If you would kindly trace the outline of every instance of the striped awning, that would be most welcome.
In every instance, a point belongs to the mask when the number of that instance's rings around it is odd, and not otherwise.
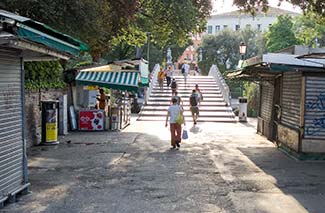
[[[140,78],[140,73],[136,71],[116,72],[94,72],[82,71],[76,76],[76,81],[83,85],[94,85],[98,86],[103,87],[120,90],[135,91],[137,91]]]

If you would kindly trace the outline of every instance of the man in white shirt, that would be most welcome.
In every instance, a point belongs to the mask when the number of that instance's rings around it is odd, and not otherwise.
[[[189,74],[190,66],[186,63],[185,62],[182,66],[182,73],[184,76],[184,81],[186,85],[187,75]]]
[[[169,87],[171,82],[171,79],[173,75],[173,70],[172,72],[171,66],[168,66],[167,70],[166,71],[166,77],[167,87]]]
[[[179,113],[183,113],[183,111],[181,107],[177,104],[177,100],[176,98],[172,98],[172,104],[168,109],[167,115],[166,116],[166,120],[165,127],[169,126],[168,125],[168,119],[169,119],[171,138],[171,143],[172,149],[178,148],[180,147],[181,139],[181,135],[182,129],[181,124],[176,123],[176,119]]]

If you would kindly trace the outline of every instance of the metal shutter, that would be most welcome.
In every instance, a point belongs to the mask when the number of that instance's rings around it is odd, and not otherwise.
[[[313,139],[318,139],[325,140],[325,76],[319,76],[315,77],[307,76],[306,79],[306,83],[305,106],[305,125],[304,138]]]
[[[21,73],[21,63],[16,52],[0,50],[0,125],[0,200],[2,200],[19,189],[24,183],[24,162],[23,127],[23,107],[21,81],[22,76]]]
[[[301,78],[302,76],[300,72],[299,73],[293,72],[287,73],[289,72],[284,72],[283,74],[282,105],[282,110],[281,123],[290,127],[294,128],[299,129],[300,117],[300,113],[301,93]]]

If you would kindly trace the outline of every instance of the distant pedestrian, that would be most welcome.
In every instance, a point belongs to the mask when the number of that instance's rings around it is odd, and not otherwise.
[[[188,73],[189,75],[190,66],[186,63],[185,62],[182,66],[182,70],[181,68],[182,72],[182,73],[184,77],[185,86],[186,85],[187,79]]]
[[[177,146],[178,148],[180,147],[181,139],[181,135],[182,129],[181,124],[176,123],[176,119],[179,114],[179,113],[183,113],[183,112],[182,108],[178,105],[177,104],[177,99],[173,98],[172,99],[172,104],[168,109],[168,111],[166,116],[166,120],[165,127],[169,126],[168,125],[168,119],[169,119],[171,138],[171,149],[175,149]]]
[[[195,65],[194,70],[194,72],[195,70],[194,75],[200,75],[200,71],[201,72],[198,66],[199,65]]]
[[[194,125],[197,124],[197,120],[199,115],[198,98],[198,96],[196,92],[196,90],[192,90],[192,94],[191,94],[189,99],[190,105],[190,109],[192,116],[192,120],[193,118]]]
[[[195,86],[196,95],[197,93],[198,97],[198,102],[200,106],[201,101],[203,101],[203,96],[202,92],[199,87],[197,83]]]
[[[180,96],[179,96],[177,91],[175,91],[174,96],[171,98],[174,99],[174,97],[177,101],[177,105],[180,105],[182,108],[183,102]]]
[[[172,96],[174,96],[177,89],[177,82],[175,78],[173,78],[171,82]]]
[[[169,87],[171,83],[171,79],[173,75],[173,70],[172,72],[171,66],[168,66],[167,70],[166,71],[166,77],[167,87]]]
[[[163,82],[165,78],[165,73],[161,67],[160,70],[158,73],[158,83],[161,90],[163,89]]]

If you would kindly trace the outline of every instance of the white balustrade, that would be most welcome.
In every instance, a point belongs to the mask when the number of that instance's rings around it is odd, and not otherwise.
[[[230,106],[230,93],[229,88],[221,73],[216,65],[212,65],[210,69],[208,74],[209,76],[213,76],[215,78],[216,82],[220,89],[224,100],[225,101],[227,106]]]

